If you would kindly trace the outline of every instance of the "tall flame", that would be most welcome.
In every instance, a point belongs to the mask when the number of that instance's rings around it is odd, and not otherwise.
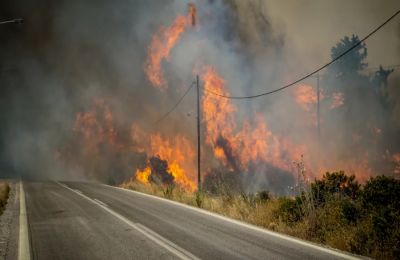
[[[113,117],[109,106],[105,102],[104,100],[98,99],[94,101],[94,102],[90,111],[86,112],[77,112],[73,128],[74,131],[81,133],[87,142],[92,142],[94,145],[103,142],[107,142],[112,145],[115,145],[117,137],[116,132],[113,121]]]
[[[317,103],[318,98],[316,89],[315,91],[312,85],[303,85],[296,87],[294,90],[295,99],[298,105],[308,112],[315,110],[315,106]],[[320,101],[324,99],[324,95],[320,89]]]
[[[159,158],[168,162],[168,172],[173,175],[175,183],[184,188],[190,191],[194,191],[196,189],[194,167],[193,163],[195,154],[191,142],[186,138],[184,136],[178,135],[170,139],[164,138],[158,133],[148,135],[135,124],[131,127],[131,136],[137,148],[141,151],[145,151],[148,157],[154,156],[158,156]],[[136,179],[142,182],[147,182],[147,179],[151,172],[150,167],[147,167],[143,170],[138,170],[136,173]]]
[[[276,167],[289,171],[292,169],[292,164],[293,160],[299,160],[304,151],[304,147],[297,146],[284,138],[274,135],[268,127],[264,119],[261,115],[256,115],[255,122],[251,123],[247,121],[243,122],[242,128],[238,129],[235,122],[236,108],[230,100],[218,98],[207,91],[220,93],[226,95],[230,94],[225,89],[225,82],[217,73],[213,67],[208,66],[203,69],[202,78],[204,84],[205,92],[202,100],[203,114],[203,121],[205,122],[206,134],[206,143],[212,146],[215,156],[223,161],[225,165],[237,170],[247,170],[250,163],[264,162]]]
[[[136,170],[135,177],[137,180],[143,183],[148,183],[149,181],[149,177],[151,173],[151,168],[148,166],[146,166],[143,170],[139,169]]]
[[[147,59],[144,66],[144,70],[147,77],[152,85],[164,91],[167,87],[167,83],[163,75],[162,64],[161,64],[163,60],[168,60],[172,49],[177,43],[188,26],[196,24],[196,9],[194,4],[189,4],[189,12],[187,16],[178,15],[173,23],[168,27],[164,27],[162,26],[158,32],[152,36],[152,40],[148,48],[148,52]]]
[[[236,121],[238,108],[228,99],[220,98],[209,92],[217,92],[223,95],[229,95],[225,81],[212,66],[203,66],[200,70],[201,77],[205,91],[201,100],[202,113],[205,135],[205,145],[211,147],[214,156],[222,165],[235,171],[246,172],[258,164],[267,165],[290,172],[294,172],[293,162],[301,159],[303,154],[308,154],[304,144],[298,144],[289,139],[274,133],[269,127],[264,117],[260,114],[252,115],[253,120]],[[123,148],[127,153],[130,148],[137,152],[145,152],[148,158],[146,168],[136,169],[135,180],[148,184],[152,171],[149,159],[155,156],[168,163],[168,171],[174,178],[176,184],[190,191],[196,190],[195,158],[194,145],[188,138],[180,134],[167,137],[157,132],[149,133],[144,131],[136,124],[132,124],[130,135],[131,145],[126,145],[117,134],[114,125],[114,120],[109,106],[103,100],[96,100],[90,112],[77,113],[73,130],[83,136],[89,148],[88,158],[96,151],[98,144],[107,143],[113,148]],[[172,24],[168,27],[162,27],[152,37],[144,67],[145,74],[152,85],[161,90],[166,90],[167,82],[163,75],[162,62],[169,59],[171,51],[178,42],[189,26],[196,26],[196,8],[194,4],[189,4],[189,10],[187,15],[178,15]],[[357,177],[365,178],[373,173],[368,164],[368,155],[360,160],[342,160],[331,158],[326,163],[322,158],[317,170],[321,173],[328,170],[343,170],[353,173],[357,173]],[[293,93],[295,101],[306,113],[316,118],[317,93],[311,85],[303,85],[294,89]],[[329,108],[333,109],[344,105],[344,95],[340,92],[336,92],[331,95],[332,102]],[[394,172],[400,175],[400,152],[389,159],[395,164]],[[361,142],[361,136],[353,134],[353,142]],[[378,128],[373,128],[374,135],[380,135],[382,131]],[[320,100],[324,100],[324,93],[320,91]],[[309,174],[313,174],[312,168]]]

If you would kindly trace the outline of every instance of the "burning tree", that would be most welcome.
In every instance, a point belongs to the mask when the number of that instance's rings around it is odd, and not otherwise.
[[[145,169],[141,170],[137,170],[136,175],[136,179],[144,183],[148,183],[149,182],[154,183],[158,185],[173,185],[174,183],[174,176],[169,172],[168,171],[169,167],[168,166],[168,162],[165,160],[160,159],[160,157],[156,156],[154,156],[149,159],[148,164],[148,165]]]

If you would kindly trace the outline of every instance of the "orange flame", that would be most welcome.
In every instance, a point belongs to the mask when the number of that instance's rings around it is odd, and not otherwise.
[[[344,103],[344,96],[342,92],[334,92],[332,95],[332,103],[330,107],[330,109],[334,109],[339,107],[343,105]]]
[[[163,139],[159,133],[148,135],[136,125],[133,125],[131,129],[131,136],[133,140],[137,145],[141,151],[145,151],[148,156],[158,156],[159,158],[168,162],[168,171],[173,175],[175,183],[184,188],[190,191],[194,191],[196,188],[194,169],[194,160],[195,154],[191,142],[183,136],[178,135],[170,139]],[[144,175],[143,171],[139,171],[139,179]]]
[[[237,129],[235,122],[235,113],[237,109],[230,100],[218,98],[207,91],[216,92],[226,95],[230,94],[225,89],[225,82],[210,65],[203,69],[202,78],[206,92],[205,93],[202,100],[203,114],[203,121],[205,122],[206,134],[206,143],[212,146],[215,157],[221,160],[227,166],[241,170],[246,170],[251,162],[255,163],[260,161],[291,172],[292,166],[292,161],[300,159],[301,155],[304,151],[304,147],[297,146],[284,138],[276,136],[270,131],[264,119],[261,115],[257,115],[254,124],[244,121],[242,129]]]
[[[315,105],[317,104],[317,93],[312,86],[308,85],[302,85],[294,89],[294,91],[295,99],[299,106],[301,106],[305,111],[309,112],[316,109]],[[320,100],[324,100],[324,96],[321,90],[320,89]]]
[[[152,85],[164,91],[167,87],[167,83],[163,75],[162,64],[161,64],[163,60],[168,60],[172,49],[176,44],[179,40],[181,36],[188,26],[195,25],[196,21],[196,9],[194,4],[189,4],[189,14],[186,16],[179,15],[172,24],[172,25],[166,28],[162,26],[158,32],[152,36],[152,40],[150,45],[148,48],[148,54],[147,59],[144,66],[144,70],[147,77]]]
[[[144,170],[137,169],[135,175],[136,180],[143,183],[148,183],[149,181],[148,179],[151,173],[151,168],[148,166],[143,169]]]
[[[193,182],[194,176],[193,167],[192,163],[194,160],[194,151],[190,142],[185,138],[179,135],[174,138],[173,143],[168,140],[163,140],[160,134],[151,135],[151,154],[157,155],[163,160],[168,160],[168,170],[174,177],[175,182],[181,186],[190,190],[194,191],[196,187],[194,180]],[[189,178],[190,175],[192,179]]]
[[[363,182],[367,180],[369,176],[373,176],[373,171],[369,164],[368,156],[366,155],[363,157],[365,158],[355,159],[334,160],[331,157],[330,162],[325,162],[325,166],[319,168],[319,174],[322,174],[326,172],[343,171],[347,174],[354,174],[359,181]]]
[[[117,136],[116,131],[114,127],[113,118],[110,108],[105,102],[104,100],[99,99],[94,101],[93,105],[90,111],[86,112],[77,112],[73,128],[74,131],[82,134],[87,142],[92,142],[94,146],[95,144],[103,142],[107,142],[112,145],[116,145],[117,140]]]

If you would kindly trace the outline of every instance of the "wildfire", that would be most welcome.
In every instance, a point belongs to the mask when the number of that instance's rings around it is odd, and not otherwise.
[[[343,171],[347,174],[354,174],[357,178],[359,181],[363,182],[367,180],[370,175],[371,177],[373,172],[369,164],[368,156],[364,154],[364,157],[357,159],[334,160],[331,157],[330,162],[325,162],[325,166],[319,169],[319,173],[322,174],[326,172]]]
[[[233,114],[236,110],[233,104],[227,99],[221,99],[205,91],[202,101],[203,117],[203,121],[206,122],[206,142],[212,145],[219,136],[225,137],[229,137],[233,135],[233,130],[236,126],[234,121]],[[205,90],[214,91],[227,96],[228,92],[224,90],[225,81],[216,73],[215,69],[210,66],[205,68],[202,77]],[[217,157],[222,152],[218,150],[214,152]]]
[[[190,191],[194,191],[196,189],[194,169],[194,158],[195,154],[191,143],[185,137],[178,135],[173,138],[167,139],[162,137],[159,133],[147,135],[145,132],[140,130],[137,125],[134,124],[131,129],[131,136],[136,146],[141,151],[145,151],[148,156],[156,156],[163,160],[167,161],[168,165],[168,172],[171,173],[174,178],[175,183],[184,188]],[[136,179],[146,183],[143,179],[147,179],[151,172],[151,168],[149,166],[142,170],[138,170],[136,173]]]
[[[236,170],[247,170],[250,164],[261,162],[289,171],[292,169],[291,162],[300,158],[303,151],[303,147],[296,146],[289,141],[281,137],[275,136],[269,129],[265,120],[261,115],[257,115],[255,122],[251,123],[247,121],[244,122],[242,129],[238,129],[235,122],[236,108],[229,99],[221,99],[211,94],[206,91],[202,99],[203,119],[205,123],[206,133],[206,143],[212,146],[215,157],[223,161],[224,164]],[[208,66],[203,69],[202,78],[206,90],[226,95],[230,94],[225,89],[225,80],[217,74],[216,70],[212,66]]]
[[[148,183],[149,181],[149,177],[151,173],[151,168],[148,166],[143,169],[144,170],[137,169],[135,174],[135,178],[139,181],[143,183]]]
[[[301,106],[305,111],[309,112],[313,110],[315,110],[315,106],[318,98],[317,93],[312,86],[308,85],[302,85],[294,89],[294,93],[295,99],[299,106]],[[324,100],[324,96],[322,91],[320,91],[320,100]]]
[[[343,105],[344,103],[344,96],[342,92],[334,92],[332,95],[332,103],[330,107],[330,109],[334,109],[339,107]]]
[[[158,33],[154,34],[151,42],[148,48],[148,52],[147,59],[144,66],[144,70],[147,77],[152,85],[164,91],[167,87],[167,83],[163,75],[162,64],[161,64],[163,60],[168,60],[172,49],[174,47],[181,37],[181,36],[190,25],[194,26],[196,23],[196,8],[194,4],[189,4],[189,11],[188,16],[178,15],[173,23],[168,27],[161,27]]]
[[[204,90],[201,102],[205,141],[204,146],[211,147],[215,160],[230,170],[241,172],[251,171],[255,165],[266,165],[296,174],[293,163],[299,161],[303,155],[309,155],[305,144],[298,144],[288,138],[275,133],[271,130],[264,116],[260,114],[251,116],[252,120],[237,121],[237,108],[231,100],[214,96],[211,92],[229,96],[229,92],[226,88],[226,80],[211,66],[203,66],[199,71]],[[162,135],[158,132],[148,133],[135,123],[131,125],[130,134],[125,139],[118,135],[114,125],[114,119],[109,106],[102,100],[96,100],[90,111],[77,113],[73,130],[81,134],[91,148],[97,149],[99,143],[106,143],[113,147],[120,147],[125,153],[133,152],[146,153],[146,166],[135,170],[135,179],[142,183],[154,182],[153,177],[157,170],[156,163],[162,165],[163,173],[175,183],[189,191],[196,191],[195,156],[194,145],[188,138],[180,134],[169,136]],[[162,62],[169,59],[172,50],[189,26],[196,26],[197,12],[194,4],[188,4],[188,15],[178,15],[169,27],[162,27],[152,37],[144,67],[145,74],[152,85],[161,90],[166,90],[167,82],[163,75]],[[373,174],[368,164],[368,156],[364,159],[342,160],[329,158],[329,162],[324,162],[323,157],[318,164],[318,174],[330,170],[344,169],[347,173],[357,173],[357,177],[365,178]],[[294,89],[293,93],[295,101],[305,112],[302,114],[309,114],[316,119],[316,105],[318,101],[318,95],[314,87],[310,85],[302,85]],[[344,95],[340,92],[336,92],[331,95],[332,101],[330,109],[338,108],[344,104]],[[400,174],[400,153],[393,155],[392,161],[396,164],[396,171]],[[353,134],[352,138],[355,143],[361,142],[361,135]],[[305,163],[308,169],[308,175],[314,174],[314,169]],[[381,129],[374,127],[373,132],[377,135],[381,135]],[[321,90],[319,94],[320,101],[326,98]],[[87,158],[91,158],[93,153],[88,153]],[[104,158],[108,158],[109,153],[104,153]]]
[[[95,100],[90,111],[86,112],[77,112],[73,128],[74,131],[82,134],[86,141],[96,143],[107,142],[110,144],[115,145],[117,136],[116,131],[114,127],[113,118],[110,108],[105,102],[104,100],[99,99]]]

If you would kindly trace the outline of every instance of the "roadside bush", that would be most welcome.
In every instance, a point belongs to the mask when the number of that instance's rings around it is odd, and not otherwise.
[[[230,171],[220,168],[213,168],[206,174],[204,179],[203,186],[204,191],[214,195],[234,194],[238,194],[242,193],[242,186],[241,175],[236,172]]]
[[[271,198],[269,191],[265,190],[261,191],[260,191],[255,195],[257,195],[257,199],[261,202],[266,202],[270,200]]]
[[[0,184],[0,215],[3,212],[8,200],[10,189],[10,187],[8,183],[2,182]]]
[[[358,220],[362,217],[362,211],[360,206],[358,202],[350,199],[343,199],[341,202],[341,210],[343,218],[346,220],[347,224],[356,224]]]
[[[315,182],[311,184],[311,188],[314,198],[314,202],[318,205],[322,204],[331,199],[335,197],[348,197],[352,199],[357,199],[360,192],[360,184],[356,180],[354,175],[347,176],[343,171],[338,171],[340,172],[325,173],[321,180],[315,180]]]
[[[400,180],[389,177],[382,175],[383,176],[378,176],[367,181],[362,192],[361,201],[363,205],[367,210],[372,211],[378,211],[384,208],[390,208],[395,211],[400,211]]]
[[[173,198],[173,194],[175,186],[173,185],[166,185],[166,186],[163,190],[164,197],[168,199],[172,199]]]
[[[371,226],[370,237],[374,239],[375,245],[371,250],[371,254],[375,257],[380,258],[400,258],[400,181],[393,178],[381,175],[371,179],[366,183],[362,192],[361,201],[366,217],[369,221],[369,225]]]
[[[298,222],[303,218],[302,207],[302,202],[301,200],[298,196],[294,199],[282,197],[278,199],[278,205],[279,203],[277,210],[275,210],[274,214],[278,219],[282,220],[285,224],[289,225],[293,225]]]
[[[326,173],[320,180],[316,180],[300,194],[294,198],[284,197],[271,197],[269,191],[263,191],[253,194],[246,194],[237,189],[229,189],[239,183],[238,179],[227,181],[232,176],[236,176],[231,172],[216,172],[208,177],[206,186],[208,191],[200,193],[189,193],[176,187],[170,190],[155,184],[125,184],[127,187],[161,196],[167,197],[191,205],[203,208],[220,214],[301,238],[324,244],[336,248],[379,259],[400,259],[400,181],[386,176],[380,176],[370,179],[362,186],[356,181],[354,175],[348,176],[341,172]]]
[[[196,197],[195,199],[197,207],[201,208],[203,204],[204,196],[204,194],[203,193],[198,191],[197,193],[196,191]]]

